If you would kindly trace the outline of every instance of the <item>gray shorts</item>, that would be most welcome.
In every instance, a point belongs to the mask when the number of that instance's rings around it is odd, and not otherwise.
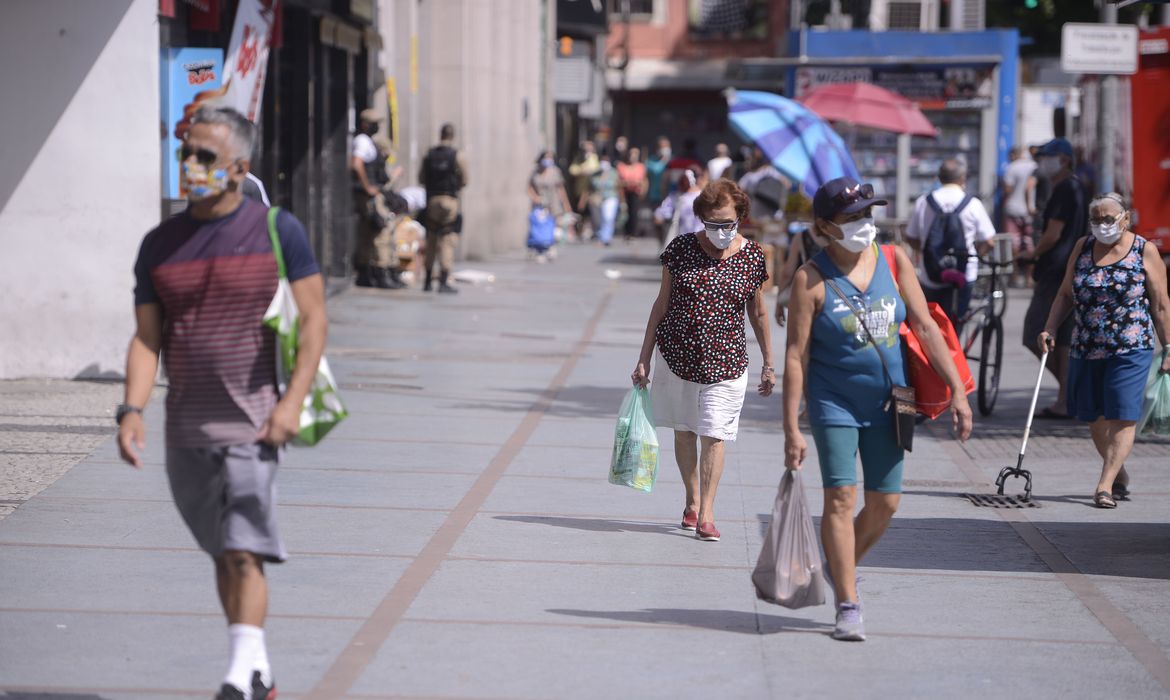
[[[229,550],[247,551],[262,556],[269,562],[283,562],[287,556],[276,525],[275,510],[276,497],[275,478],[279,461],[279,451],[268,444],[254,443],[211,448],[167,448],[166,467],[174,502],[200,547],[214,558]]]

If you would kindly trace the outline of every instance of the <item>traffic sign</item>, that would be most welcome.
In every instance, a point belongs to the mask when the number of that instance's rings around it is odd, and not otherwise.
[[[1138,28],[1133,25],[1066,23],[1062,27],[1061,68],[1066,73],[1108,74],[1133,74],[1137,72],[1138,60]]]

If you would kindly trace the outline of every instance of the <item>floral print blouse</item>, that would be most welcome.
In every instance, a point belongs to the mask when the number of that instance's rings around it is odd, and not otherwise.
[[[1143,264],[1143,251],[1147,240],[1135,235],[1134,242],[1126,256],[1114,264],[1101,266],[1094,263],[1093,256],[1093,237],[1087,239],[1075,264],[1072,286],[1075,315],[1075,325],[1072,339],[1071,356],[1081,359],[1103,359],[1155,347],[1146,286],[1146,275]]]

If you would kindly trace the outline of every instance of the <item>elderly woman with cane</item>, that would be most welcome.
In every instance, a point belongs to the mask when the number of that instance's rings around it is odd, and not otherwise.
[[[790,304],[783,392],[786,469],[801,469],[808,449],[798,423],[801,394],[805,394],[809,422],[817,450],[824,487],[824,513],[820,528],[838,607],[833,639],[863,642],[865,635],[855,566],[884,533],[900,501],[904,452],[891,411],[895,387],[906,385],[899,328],[904,319],[919,338],[931,363],[952,390],[951,419],[956,437],[965,441],[971,432],[972,416],[962,381],[941,332],[933,320],[909,257],[897,248],[891,260],[875,243],[877,230],[872,217],[873,206],[887,203],[875,198],[872,186],[841,177],[824,184],[814,195],[814,231],[830,243],[795,274]],[[860,454],[864,481],[864,506],[855,518],[857,458]]]
[[[1127,228],[1132,220],[1119,194],[1110,193],[1097,196],[1089,205],[1090,234],[1069,258],[1066,274],[1037,343],[1041,351],[1054,349],[1056,330],[1073,311],[1074,323],[1067,384],[1067,411],[1079,420],[1090,424],[1092,440],[1102,460],[1101,473],[1094,492],[1094,504],[1101,508],[1115,508],[1118,500],[1128,496],[1129,476],[1123,465],[1133,447],[1136,421],[1141,417],[1144,388],[1155,350],[1155,330],[1164,350],[1159,360],[1161,372],[1170,372],[1170,302],[1167,298],[1167,272],[1156,246]]]
[[[675,429],[675,455],[687,496],[680,527],[696,532],[696,539],[718,542],[720,534],[715,525],[714,503],[724,464],[724,441],[735,441],[748,382],[749,361],[744,326],[745,309],[760,349],[763,363],[758,393],[768,397],[776,383],[763,285],[768,276],[761,246],[738,234],[738,225],[749,215],[749,197],[731,180],[720,180],[706,185],[694,201],[693,210],[704,230],[685,233],[672,240],[661,256],[663,267],[660,291],[649,316],[640,356],[631,377],[636,386],[650,386],[656,425]],[[648,370],[655,347],[653,382],[649,380]]]

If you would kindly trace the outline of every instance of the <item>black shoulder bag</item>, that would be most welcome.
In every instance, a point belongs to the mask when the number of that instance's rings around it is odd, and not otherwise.
[[[821,275],[824,281],[846,304],[855,316],[878,355],[887,378],[892,386],[891,395],[885,409],[893,411],[895,436],[897,445],[908,452],[912,451],[913,437],[917,412],[914,387],[895,384],[883,355],[865,321],[865,316],[853,303],[851,299],[840,288],[814,261],[810,261]]]

